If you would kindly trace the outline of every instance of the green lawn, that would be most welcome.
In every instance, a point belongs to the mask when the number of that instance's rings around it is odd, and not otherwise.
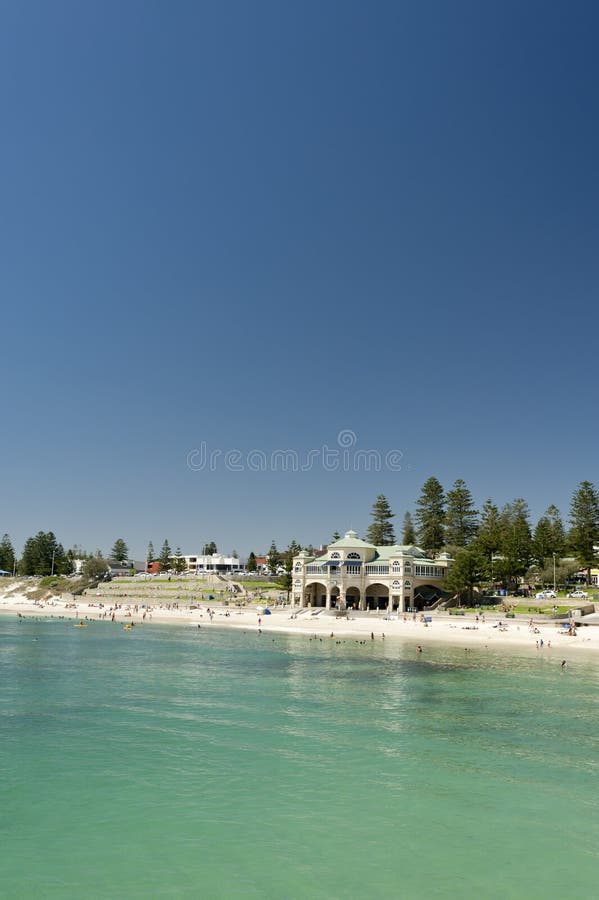
[[[556,612],[552,606],[548,606],[513,604],[508,601],[507,605],[508,607],[507,612],[499,603],[497,606],[471,607],[460,607],[459,611],[455,608],[450,609],[449,612],[454,615],[462,613],[474,614],[478,613],[493,612],[503,616],[510,612],[523,615],[566,615],[572,607],[568,606],[558,606]]]
[[[557,610],[554,610],[553,605],[549,606],[518,605],[512,610],[516,613],[521,614],[539,615],[537,614],[550,615],[563,615],[568,613],[572,607],[568,606],[557,606]]]
[[[282,590],[281,586],[271,582],[241,580],[237,582],[247,589],[258,590],[271,590],[275,589]]]

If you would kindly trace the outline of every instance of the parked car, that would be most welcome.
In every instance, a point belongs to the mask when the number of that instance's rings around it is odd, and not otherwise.
[[[558,596],[554,590],[545,590],[540,592],[535,595],[535,599],[539,600],[554,599]]]
[[[589,595],[585,591],[579,589],[569,592],[568,597],[572,599],[587,599]]]

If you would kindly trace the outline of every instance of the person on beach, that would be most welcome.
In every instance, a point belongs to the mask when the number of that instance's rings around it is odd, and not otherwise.
[[[423,651],[421,646],[419,644],[417,647],[417,653],[422,653]]]
[[[567,665],[567,663],[565,659],[561,661],[561,668],[562,670],[566,669]]]

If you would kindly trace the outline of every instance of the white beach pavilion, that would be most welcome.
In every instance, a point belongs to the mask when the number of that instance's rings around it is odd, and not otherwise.
[[[411,609],[421,609],[444,597],[443,582],[453,560],[446,553],[432,560],[419,547],[408,545],[376,546],[359,539],[355,531],[350,530],[339,540],[328,546],[326,555],[316,558],[303,551],[293,559],[292,605],[345,609],[382,609],[401,612]]]

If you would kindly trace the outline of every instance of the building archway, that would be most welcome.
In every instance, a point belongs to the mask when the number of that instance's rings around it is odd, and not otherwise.
[[[346,609],[350,610],[354,609],[356,610],[360,608],[360,601],[361,597],[359,588],[355,586],[351,586],[346,589],[345,595]]]
[[[326,606],[326,585],[320,582],[314,581],[306,584],[304,594],[304,606],[318,607],[322,607]]]
[[[381,583],[374,583],[366,587],[365,592],[365,609],[374,610],[387,610],[389,603],[389,590],[388,586]]]
[[[412,605],[419,611],[430,607],[439,600],[445,599],[450,596],[449,592],[430,584],[416,586],[413,591],[413,601]]]
[[[338,585],[332,585],[330,592],[331,596],[330,603],[331,608],[339,609],[340,589]]]

